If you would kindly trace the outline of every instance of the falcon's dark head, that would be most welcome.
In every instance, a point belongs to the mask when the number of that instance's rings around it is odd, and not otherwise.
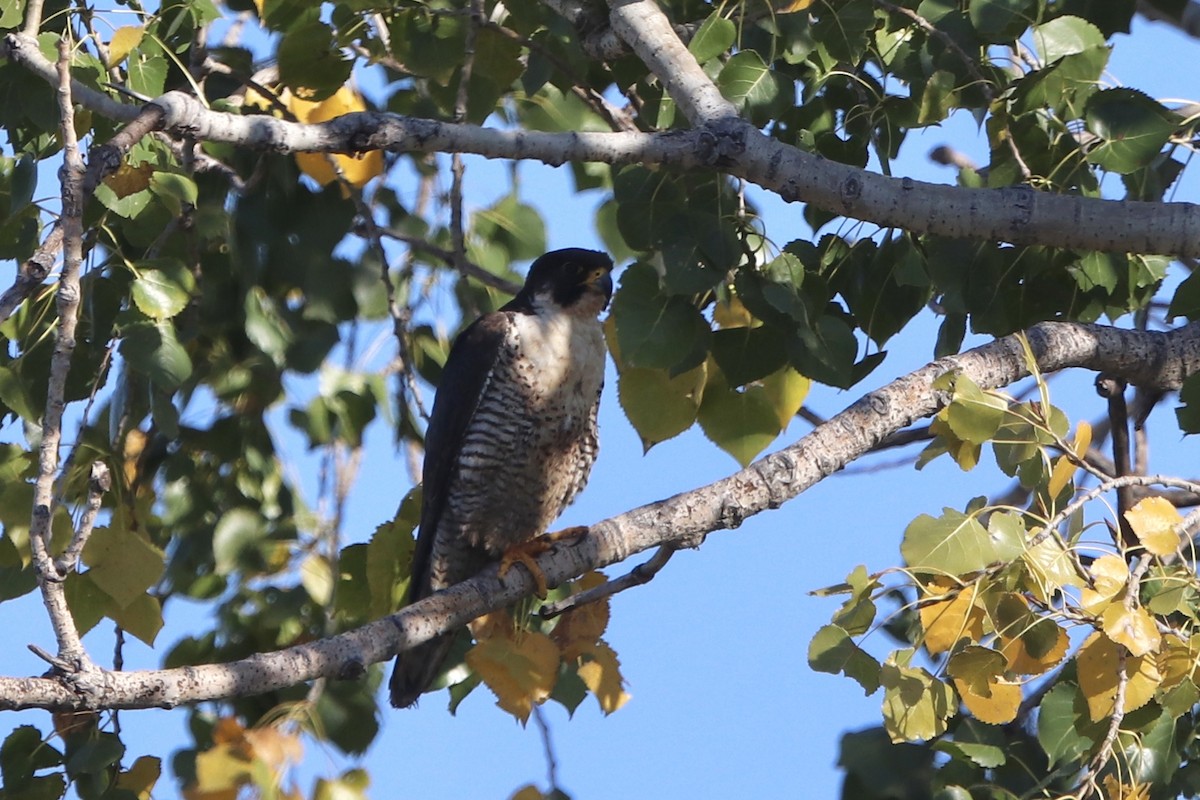
[[[512,308],[536,312],[564,310],[573,315],[594,318],[607,306],[613,290],[611,274],[614,264],[606,253],[577,248],[568,248],[547,253],[538,258],[531,266],[524,285],[510,305]]]

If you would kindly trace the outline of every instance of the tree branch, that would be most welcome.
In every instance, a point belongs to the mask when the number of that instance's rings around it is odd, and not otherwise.
[[[1195,0],[1189,0],[1181,8],[1178,15],[1169,14],[1146,0],[1137,0],[1137,11],[1148,19],[1155,21],[1161,21],[1171,25],[1191,36],[1200,38],[1200,3]]]
[[[64,162],[60,172],[62,203],[61,222],[64,262],[56,298],[58,322],[48,381],[30,529],[30,542],[39,588],[57,640],[58,658],[81,670],[90,667],[66,599],[62,578],[50,554],[51,526],[54,508],[54,485],[57,476],[66,380],[76,343],[75,334],[80,298],[80,274],[82,259],[84,169],[75,134],[70,72],[70,39],[64,36],[59,42],[58,91],[61,142],[63,146]]]
[[[946,393],[932,388],[934,379],[950,371],[962,372],[984,389],[1001,388],[1029,375],[1022,342],[1013,335],[956,356],[940,359],[865,396],[793,444],[719,481],[621,514],[590,526],[589,533],[572,546],[557,546],[537,560],[551,586],[651,548],[692,541],[718,530],[737,528],[747,517],[778,507],[871,450],[875,444],[917,419],[934,414],[947,400]],[[381,661],[467,623],[483,613],[510,605],[535,591],[534,581],[525,570],[513,570],[501,581],[494,565],[472,578],[361,628],[331,637],[230,663],[122,673],[95,671],[74,677],[68,686],[54,679],[0,678],[0,710],[35,708],[64,709],[170,707],[183,703],[263,693],[318,677],[354,676],[367,664]],[[1026,337],[1042,375],[1074,366],[1111,373],[1139,386],[1177,387],[1185,375],[1200,367],[1200,324],[1193,324],[1165,333],[1124,330],[1105,326],[1067,323],[1044,323],[1031,328]]]
[[[972,189],[888,177],[821,158],[767,137],[744,120],[720,116],[723,102],[707,92],[686,101],[698,112],[711,113],[716,120],[690,131],[654,133],[575,132],[559,133],[512,131],[441,122],[379,112],[357,112],[320,124],[294,123],[262,115],[242,116],[212,111],[184,93],[172,92],[153,101],[163,112],[162,129],[202,140],[281,152],[325,152],[354,153],[377,149],[406,153],[458,152],[512,160],[532,159],[556,166],[573,160],[621,165],[638,163],[676,169],[718,169],[779,194],[785,201],[810,203],[831,212],[889,227],[958,238],[1118,252],[1156,253],[1185,257],[1200,256],[1200,204],[1117,201],[1043,193],[1022,185],[998,189]],[[31,39],[10,33],[0,52],[42,76],[46,62]],[[124,120],[134,119],[140,111],[80,86],[77,100],[98,113]],[[690,85],[684,80],[675,89],[682,92]]]

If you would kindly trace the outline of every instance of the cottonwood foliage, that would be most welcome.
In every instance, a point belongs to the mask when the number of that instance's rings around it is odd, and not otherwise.
[[[423,384],[436,385],[454,324],[501,305],[520,278],[513,268],[546,250],[544,212],[514,176],[499,200],[464,217],[453,160],[419,153],[297,154],[194,141],[178,132],[140,137],[86,203],[79,331],[66,382],[68,456],[56,484],[50,553],[67,548],[102,462],[112,473],[97,526],[62,587],[81,633],[105,622],[161,651],[164,668],[232,660],[345,630],[392,613],[403,600],[417,506],[414,498],[365,542],[344,543],[339,510],[365,436],[393,436],[404,453],[421,442]],[[977,502],[914,520],[903,533],[899,572],[854,571],[838,591],[851,597],[811,644],[813,667],[846,674],[883,698],[882,728],[843,739],[847,797],[1005,798],[1101,790],[1111,797],[1167,797],[1200,791],[1195,739],[1200,680],[1195,555],[1178,511],[1162,496],[1145,496],[1107,527],[1085,524],[1078,496],[1093,436],[1087,423],[1070,424],[1046,396],[1023,402],[949,375],[927,458],[943,455],[970,469],[986,445],[1023,490],[1017,503]],[[1087,252],[876,229],[814,204],[795,208],[814,233],[766,229],[746,184],[721,172],[719,158],[707,170],[570,162],[575,189],[601,199],[593,225],[623,270],[607,326],[622,408],[648,448],[695,426],[744,466],[770,444],[800,409],[812,382],[849,389],[885,361],[887,342],[929,308],[941,319],[931,357],[958,352],[968,331],[1002,336],[1047,319],[1167,324],[1200,313],[1200,278],[1163,295],[1173,254]],[[909,132],[969,112],[988,141],[988,164],[960,167],[960,185],[1101,196],[1162,202],[1192,155],[1197,114],[1102,80],[1116,34],[1129,31],[1135,0],[798,0],[789,4],[662,2],[696,62],[743,117],[774,139],[830,161],[888,172]],[[66,36],[73,79],[127,106],[179,89],[218,111],[317,122],[362,109],[522,131],[670,131],[691,126],[659,76],[613,35],[603,3],[238,0],[176,0],[156,6],[3,0],[0,28],[30,32],[50,63]],[[349,753],[365,752],[378,732],[377,666],[362,680],[327,681],[189,710],[194,746],[174,755],[170,770],[191,798],[232,797],[245,785],[276,792],[284,766],[300,758],[301,732]],[[602,603],[555,623],[495,621],[451,671],[451,711],[482,681],[521,720],[548,698],[573,709],[592,694],[608,713],[626,701]],[[0,449],[0,601],[38,589],[29,538],[41,423],[50,393],[57,281],[31,290],[0,326],[0,412],[11,435]],[[0,746],[4,797],[145,798],[165,771],[158,754],[127,754],[110,714],[55,717],[53,730],[20,726]],[[0,257],[23,265],[49,235],[61,145],[56,86],[12,57],[0,65],[0,118],[10,145],[0,163]],[[325,460],[319,496],[307,498],[279,457],[278,436],[290,426]],[[211,626],[177,642],[159,640],[164,612],[183,598],[211,608]],[[74,125],[85,146],[108,143],[122,126],[96,104],[80,103]],[[312,796],[356,796],[369,780],[357,771],[319,783]],[[855,639],[883,628],[903,645],[877,656]],[[1200,428],[1192,385],[1178,417],[1186,432]],[[1179,16],[1182,1],[1152,0],[1158,13]],[[877,615],[880,598],[899,599],[900,612]]]

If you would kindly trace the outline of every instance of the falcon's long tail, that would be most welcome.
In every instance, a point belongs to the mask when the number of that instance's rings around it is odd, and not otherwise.
[[[429,689],[438,675],[454,641],[454,634],[446,634],[438,637],[398,655],[395,662],[389,685],[391,705],[398,708],[408,708],[415,704],[422,693]]]

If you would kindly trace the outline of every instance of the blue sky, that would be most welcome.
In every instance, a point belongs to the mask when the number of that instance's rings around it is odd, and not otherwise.
[[[895,461],[896,452],[869,458],[845,474],[832,477],[780,509],[751,519],[736,531],[715,533],[696,551],[681,551],[651,584],[614,597],[608,639],[619,654],[633,699],[607,719],[589,698],[569,721],[561,706],[547,706],[561,786],[575,797],[837,797],[841,778],[833,763],[842,732],[878,724],[880,696],[865,698],[853,681],[808,670],[807,641],[838,607],[835,601],[810,597],[807,592],[839,581],[859,563],[873,571],[898,563],[900,534],[911,518],[1004,489],[1006,482],[986,457],[978,470],[966,475],[948,460],[938,460],[919,473],[908,466],[863,473],[863,469]],[[546,758],[536,725],[524,729],[494,705],[486,690],[478,690],[450,717],[444,694],[428,695],[416,711],[384,711],[382,734],[365,760],[376,797],[505,798],[528,781],[546,787]],[[584,525],[727,475],[738,466],[695,430],[645,453],[616,401],[616,378],[610,369],[601,412],[602,448],[589,486],[560,522]],[[1200,79],[1194,69],[1200,45],[1164,26],[1137,20],[1132,37],[1118,36],[1110,70],[1112,83],[1138,87],[1159,98],[1200,99]],[[408,485],[403,460],[393,449],[391,433],[378,423],[371,429],[359,481],[350,495],[344,530],[348,541],[362,541],[393,514]],[[546,216],[550,247],[599,246],[591,222],[600,194],[573,195],[569,170],[529,164],[520,167],[522,195]],[[937,321],[926,316],[890,342],[888,358],[864,384],[847,393],[817,386],[809,405],[824,416],[835,413],[862,393],[920,366],[931,357]],[[986,163],[986,149],[969,115],[959,114],[947,125],[911,134],[892,174],[950,183],[954,172],[928,164],[926,153],[935,146],[949,143]],[[0,607],[10,647],[0,654],[0,674],[39,674],[45,666],[22,647],[27,641],[50,647],[54,640],[35,594]],[[185,712],[123,712],[121,719],[130,758],[146,753],[164,756],[186,743]],[[1151,421],[1156,472],[1189,474],[1196,445],[1175,433],[1170,413],[1163,408]],[[809,235],[800,207],[756,194],[769,233],[777,243]],[[1100,414],[1088,374],[1053,380],[1053,398],[1076,419]],[[467,207],[485,207],[502,181],[504,165],[468,158]],[[301,785],[307,793],[313,775],[331,776],[353,764],[309,741]],[[203,609],[176,605],[158,650],[204,625]],[[294,436],[284,441],[288,459],[315,498],[316,468]],[[125,651],[129,667],[156,666],[160,655],[133,641]],[[1189,174],[1172,199],[1200,202],[1200,176]],[[111,634],[98,628],[86,641],[101,661],[111,652]],[[4,716],[4,730],[23,721],[47,727],[47,714],[27,712]],[[775,446],[794,442],[809,426],[797,419]],[[175,783],[166,779],[155,796],[172,797]],[[11,424],[0,436],[21,436]]]

